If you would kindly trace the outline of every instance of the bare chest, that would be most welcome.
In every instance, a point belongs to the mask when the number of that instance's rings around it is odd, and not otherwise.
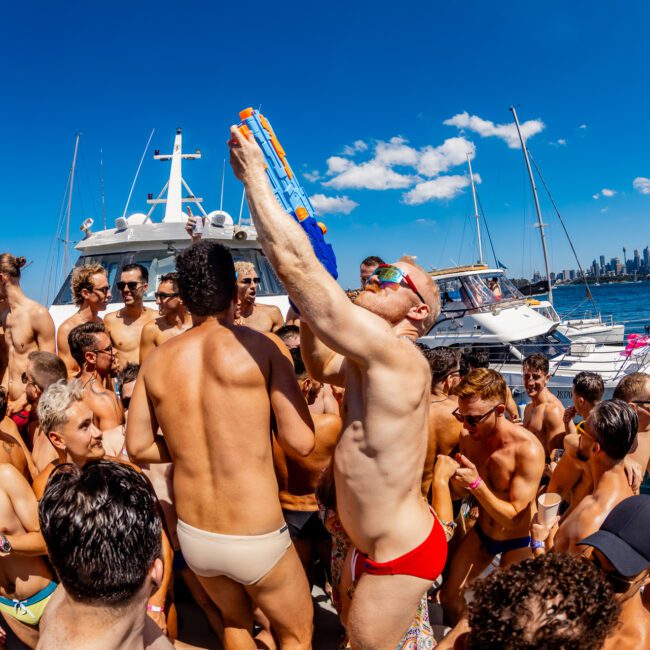
[[[271,332],[273,328],[273,321],[269,313],[264,309],[256,306],[252,314],[242,320],[245,322],[243,324],[251,328],[261,332]]]
[[[36,346],[35,334],[30,321],[29,315],[23,312],[19,313],[9,312],[4,323],[4,337],[5,343],[9,349],[14,351],[19,354],[25,354],[32,351]]]
[[[483,450],[469,450],[468,457],[476,464],[479,474],[493,491],[501,495],[508,494],[516,468],[516,462],[514,449],[507,447],[495,451],[490,454],[486,454]]]

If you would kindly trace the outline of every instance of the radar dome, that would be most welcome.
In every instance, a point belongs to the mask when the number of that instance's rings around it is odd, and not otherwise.
[[[135,213],[127,216],[127,221],[129,226],[138,225],[144,224],[147,218],[147,215],[143,213]]]
[[[234,224],[232,217],[226,212],[222,210],[216,210],[211,212],[207,215],[207,219],[210,224],[215,227],[232,227]]]

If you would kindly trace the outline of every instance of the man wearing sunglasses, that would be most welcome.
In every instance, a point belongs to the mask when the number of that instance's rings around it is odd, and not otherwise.
[[[124,368],[127,363],[140,363],[140,344],[142,331],[146,324],[155,319],[155,311],[144,306],[144,296],[148,287],[148,270],[140,264],[128,264],[122,268],[117,287],[122,296],[124,308],[106,315],[105,320],[106,331],[109,335],[112,341],[119,367]]]
[[[82,323],[93,322],[104,322],[98,314],[105,310],[112,297],[106,271],[100,264],[89,264],[75,267],[72,272],[71,281],[71,290],[73,300],[79,311],[73,315],[61,324],[57,332],[57,353],[66,365],[70,378],[80,370],[70,353],[68,342],[68,336],[71,330]]]
[[[281,313],[277,306],[261,304],[256,302],[257,292],[261,282],[254,265],[246,261],[236,261],[235,268],[237,281],[238,299],[235,315],[236,323],[243,325],[264,333],[274,332],[285,324]]]
[[[123,445],[121,426],[123,422],[123,414],[114,392],[106,387],[107,379],[115,370],[115,353],[110,339],[103,324],[90,322],[77,326],[70,333],[68,337],[71,354],[81,369],[78,375],[83,387],[84,403],[91,409],[95,426],[106,436],[107,432],[117,430],[121,439],[115,444],[111,444],[108,435],[104,441],[105,447],[110,455],[118,455]]]
[[[452,490],[459,496],[472,495],[478,503],[479,515],[475,525],[463,539],[454,556],[441,592],[441,600],[445,613],[455,625],[465,611],[464,593],[468,585],[487,568],[496,555],[501,554],[500,567],[506,567],[531,556],[529,528],[533,517],[535,499],[544,468],[544,449],[533,433],[505,418],[507,386],[502,376],[494,370],[481,368],[467,373],[455,390],[459,405],[454,414],[464,427],[459,438],[460,453],[455,456],[460,465],[451,481]]]
[[[608,638],[604,646],[604,650],[634,650],[650,647],[650,613],[643,604],[641,593],[642,588],[650,583],[650,536],[647,532],[650,528],[650,495],[638,495],[625,499],[614,508],[606,518],[598,531],[579,542],[577,546],[591,550],[590,559],[599,569],[609,583],[621,607],[618,627]]]
[[[554,538],[546,541],[547,548],[553,547],[554,551],[575,553],[579,552],[577,545],[580,540],[595,532],[617,504],[634,494],[625,471],[624,460],[636,439],[638,418],[633,409],[626,402],[616,399],[602,402],[595,406],[582,427],[577,455],[579,459],[587,463],[593,482],[592,490],[561,523]]]
[[[151,351],[173,337],[189,329],[192,325],[192,318],[179,295],[177,280],[177,273],[173,272],[161,276],[155,296],[159,311],[159,317],[149,322],[143,327],[140,344],[140,364],[144,361]]]
[[[440,311],[439,293],[433,279],[409,257],[377,268],[353,304],[319,261],[301,227],[276,201],[266,174],[263,154],[256,143],[231,127],[231,166],[243,184],[262,247],[301,315],[301,349],[310,375],[319,381],[345,387],[343,432],[333,457],[339,519],[357,549],[353,555],[357,584],[346,624],[352,647],[380,649],[396,647],[409,627],[423,595],[442,570],[446,557],[446,540],[441,524],[434,518],[421,494],[421,480],[427,446],[431,375],[425,359],[412,342],[430,330]]]

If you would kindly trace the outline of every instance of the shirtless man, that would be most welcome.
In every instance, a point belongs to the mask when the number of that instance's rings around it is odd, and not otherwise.
[[[70,350],[73,358],[81,369],[77,377],[82,383],[84,394],[84,401],[92,411],[95,426],[102,431],[107,431],[120,426],[123,422],[123,414],[114,391],[105,388],[106,380],[114,369],[114,349],[103,323],[89,322],[77,326],[69,333],[68,340]]]
[[[238,261],[234,263],[237,276],[238,306],[235,323],[247,326],[261,332],[274,332],[285,324],[280,310],[275,306],[256,303],[256,294],[257,288],[261,281],[253,264],[245,261]]]
[[[140,363],[142,363],[151,351],[169,339],[189,329],[192,325],[191,317],[178,294],[177,274],[174,272],[163,275],[160,279],[155,297],[160,316],[146,324],[143,329],[140,344]]]
[[[82,468],[88,462],[96,460],[108,460],[136,467],[123,459],[108,456],[103,446],[103,434],[93,423],[93,413],[84,401],[84,392],[80,379],[74,379],[67,383],[61,382],[54,384],[44,391],[39,402],[38,411],[41,428],[57,452],[57,459],[48,465],[33,482],[33,489],[38,500],[43,496],[49,477],[58,465],[70,463]],[[153,609],[149,609],[149,614],[164,631],[166,629],[165,608],[168,587],[171,577],[173,556],[167,536],[163,533],[162,540],[164,571],[163,578],[158,590],[150,596],[149,603]]]
[[[639,464],[644,472],[650,471],[650,375],[645,373],[632,373],[621,379],[614,392],[614,398],[624,400],[636,412],[638,420],[637,447],[629,456]]]
[[[439,312],[439,293],[431,277],[409,257],[372,276],[354,305],[317,259],[304,231],[278,204],[269,185],[263,155],[256,143],[246,139],[236,127],[232,127],[231,162],[236,175],[243,183],[262,247],[301,314],[301,348],[310,376],[322,382],[345,387],[343,432],[333,457],[338,516],[357,550],[354,555],[358,580],[346,627],[354,649],[394,650],[410,624],[422,596],[442,570],[446,557],[446,542],[442,527],[433,517],[419,490],[427,446],[430,379],[428,364],[413,342],[430,328]]]
[[[122,268],[120,278],[116,285],[121,293],[125,306],[121,309],[106,315],[105,320],[106,331],[109,335],[113,343],[120,368],[124,368],[128,362],[139,363],[141,334],[145,325],[155,319],[155,311],[144,306],[143,301],[148,285],[148,270],[140,264],[128,264]]]
[[[564,452],[552,471],[547,492],[560,494],[568,506],[563,514],[569,514],[585,496],[593,490],[593,483],[588,464],[578,457],[580,438],[573,421],[577,413],[584,421],[594,408],[602,399],[604,391],[604,384],[601,376],[592,372],[581,372],[573,378],[572,396],[573,407],[566,407],[563,420],[565,424]]]
[[[30,485],[22,474],[11,464],[1,463],[0,468],[0,562],[0,610],[7,624],[21,641],[31,648],[35,648],[39,637],[39,623],[44,610],[57,586],[45,561],[41,556],[46,552],[44,540],[39,531],[38,504]]]
[[[311,584],[313,580],[313,563],[319,557],[323,558],[325,563],[329,566],[329,534],[320,520],[315,491],[323,470],[329,464],[341,430],[341,419],[337,415],[327,414],[312,414],[315,430],[315,445],[313,451],[305,458],[285,454],[277,441],[273,441],[274,464],[278,480],[279,496],[284,518],[288,525],[291,536]],[[321,384],[309,377],[298,347],[292,350],[295,374],[302,394],[308,404],[313,403],[321,389]]]
[[[375,271],[378,266],[385,263],[383,259],[377,256],[368,256],[361,262],[359,270],[360,276],[360,283],[361,289],[364,289],[368,279]]]
[[[580,547],[587,547],[591,549],[590,559],[600,570],[609,583],[621,607],[618,628],[608,637],[603,650],[634,650],[650,647],[650,613],[642,604],[641,589],[650,583],[650,538],[647,533],[650,526],[650,495],[637,495],[624,500],[611,511],[598,531],[578,543]]]
[[[434,465],[438,454],[450,456],[457,447],[462,425],[454,416],[454,412],[458,405],[458,399],[451,393],[460,380],[459,350],[448,347],[438,347],[424,350],[424,354],[429,364],[431,375],[431,399],[429,407],[429,439],[422,483],[422,492],[425,497],[429,498]]]
[[[56,382],[67,379],[67,370],[63,361],[54,354],[47,352],[33,351],[29,356],[28,367],[23,376],[26,396],[31,408],[28,430],[28,441],[31,447],[31,456],[30,471],[34,479],[45,467],[57,457],[55,452],[50,442],[42,432],[39,426],[37,406],[43,391]]]
[[[68,336],[71,330],[82,323],[93,322],[103,322],[98,312],[104,311],[112,296],[106,271],[100,264],[91,264],[75,267],[72,272],[71,285],[72,295],[75,305],[79,308],[78,312],[62,323],[57,332],[57,352],[66,365],[70,378],[80,370],[70,353],[68,342]]]
[[[562,444],[565,433],[565,429],[563,417],[565,409],[559,399],[548,390],[547,385],[550,379],[548,358],[540,353],[535,353],[528,356],[523,362],[523,376],[524,386],[532,402],[525,406],[523,426],[534,434],[544,446],[547,462],[550,462],[550,455],[552,450],[562,448]]]
[[[464,590],[471,581],[483,572],[497,554],[501,554],[500,566],[505,567],[531,556],[529,530],[534,510],[536,494],[544,469],[544,451],[541,444],[532,433],[505,418],[506,383],[498,372],[490,369],[477,369],[465,376],[455,390],[458,400],[457,416],[465,425],[459,440],[460,453],[455,456],[460,465],[452,480],[452,488],[472,494],[478,503],[479,516],[475,525],[465,536],[453,558],[441,592],[441,602],[446,614],[454,624],[459,620],[465,609]]]
[[[579,553],[581,549],[577,547],[578,542],[598,530],[605,519],[616,505],[634,493],[629,484],[622,461],[629,452],[637,432],[637,416],[631,407],[621,400],[609,400],[600,403],[594,408],[585,422],[580,439],[578,457],[588,463],[593,482],[593,489],[561,523],[554,538],[548,536],[547,530],[534,535],[556,552]]]
[[[146,614],[149,595],[163,580],[163,567],[161,559],[161,523],[154,494],[144,478],[129,466],[108,461],[96,461],[81,466],[66,466],[53,474],[41,501],[39,513],[42,530],[47,544],[49,558],[61,579],[62,586],[57,590],[42,621],[39,647],[44,650],[101,648],[105,650],[172,650],[172,646]]]
[[[5,387],[0,387],[0,464],[5,463],[12,464],[27,480],[31,482],[32,476],[28,462],[29,451],[18,442],[21,438],[17,431],[13,422],[9,417],[5,419],[8,403],[7,391]],[[8,431],[8,423],[13,426],[14,430]]]
[[[182,300],[192,315],[194,327],[152,351],[142,366],[130,406],[126,438],[128,455],[137,462],[174,462],[173,486],[178,520],[177,534],[184,558],[224,617],[224,648],[252,647],[252,608],[255,601],[270,620],[282,648],[301,649],[311,648],[312,610],[308,583],[282,516],[272,458],[270,422],[274,414],[278,441],[287,453],[306,457],[314,447],[312,425],[305,400],[300,394],[290,361],[273,339],[247,327],[235,326],[233,322],[237,292],[233,262],[229,249],[206,239],[177,254],[178,287]],[[156,436],[160,425],[164,438]]]
[[[7,364],[5,385],[8,390],[9,403],[8,412],[19,428],[26,426],[29,415],[26,409],[27,402],[21,377],[27,366],[29,353],[35,350],[55,352],[55,330],[53,321],[46,308],[25,296],[20,287],[20,269],[27,263],[24,257],[15,258],[12,254],[4,253],[0,255],[0,300],[5,300],[7,308],[2,314],[1,325],[4,331],[4,338],[3,342]]]

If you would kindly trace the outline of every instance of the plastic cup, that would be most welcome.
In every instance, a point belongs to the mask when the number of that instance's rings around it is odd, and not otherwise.
[[[538,497],[538,521],[544,525],[550,525],[554,517],[558,514],[560,505],[562,499],[560,495],[556,493],[544,493]]]

